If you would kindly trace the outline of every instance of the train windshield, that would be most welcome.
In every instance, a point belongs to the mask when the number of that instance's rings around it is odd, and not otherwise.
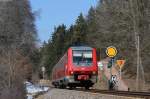
[[[81,51],[75,50],[77,51],[73,51],[73,64],[76,66],[91,66],[92,64],[92,51],[90,50],[91,51],[84,50],[86,51],[83,51],[79,50]]]

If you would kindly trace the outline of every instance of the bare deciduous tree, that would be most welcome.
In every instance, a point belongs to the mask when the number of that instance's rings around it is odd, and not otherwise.
[[[34,24],[34,16],[31,10],[30,4],[28,0],[11,0],[7,2],[0,1],[0,57],[0,98],[3,99],[13,99],[25,99],[25,90],[23,82],[27,78],[32,75],[32,65],[34,64],[30,58],[35,48],[36,34],[36,30]]]

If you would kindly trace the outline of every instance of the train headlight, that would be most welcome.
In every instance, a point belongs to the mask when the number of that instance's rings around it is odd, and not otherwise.
[[[71,75],[74,74],[73,70],[72,72],[71,70]]]
[[[96,72],[95,71],[92,72],[95,76]]]

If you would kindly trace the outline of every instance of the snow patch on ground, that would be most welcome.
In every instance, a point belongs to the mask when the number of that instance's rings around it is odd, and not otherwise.
[[[33,99],[33,95],[35,95],[41,92],[47,92],[49,88],[50,87],[45,87],[37,85],[35,85],[30,82],[26,82],[24,83],[26,87],[27,97],[27,99]]]

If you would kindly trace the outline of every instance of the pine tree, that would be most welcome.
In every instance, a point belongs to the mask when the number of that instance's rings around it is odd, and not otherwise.
[[[82,12],[78,17],[76,21],[76,23],[74,27],[74,33],[72,39],[73,43],[78,43],[76,44],[85,43],[86,39],[87,28],[87,24],[85,19],[82,14]]]
[[[43,60],[41,64],[46,67],[47,73],[49,75],[50,75],[53,67],[58,61],[62,56],[64,54],[66,46],[65,48],[65,41],[66,31],[66,27],[63,23],[61,26],[60,24],[57,28],[56,26],[54,32],[52,35],[52,39],[50,40],[49,41],[46,45],[45,43],[44,46],[41,51],[43,51],[42,57],[42,61]]]

